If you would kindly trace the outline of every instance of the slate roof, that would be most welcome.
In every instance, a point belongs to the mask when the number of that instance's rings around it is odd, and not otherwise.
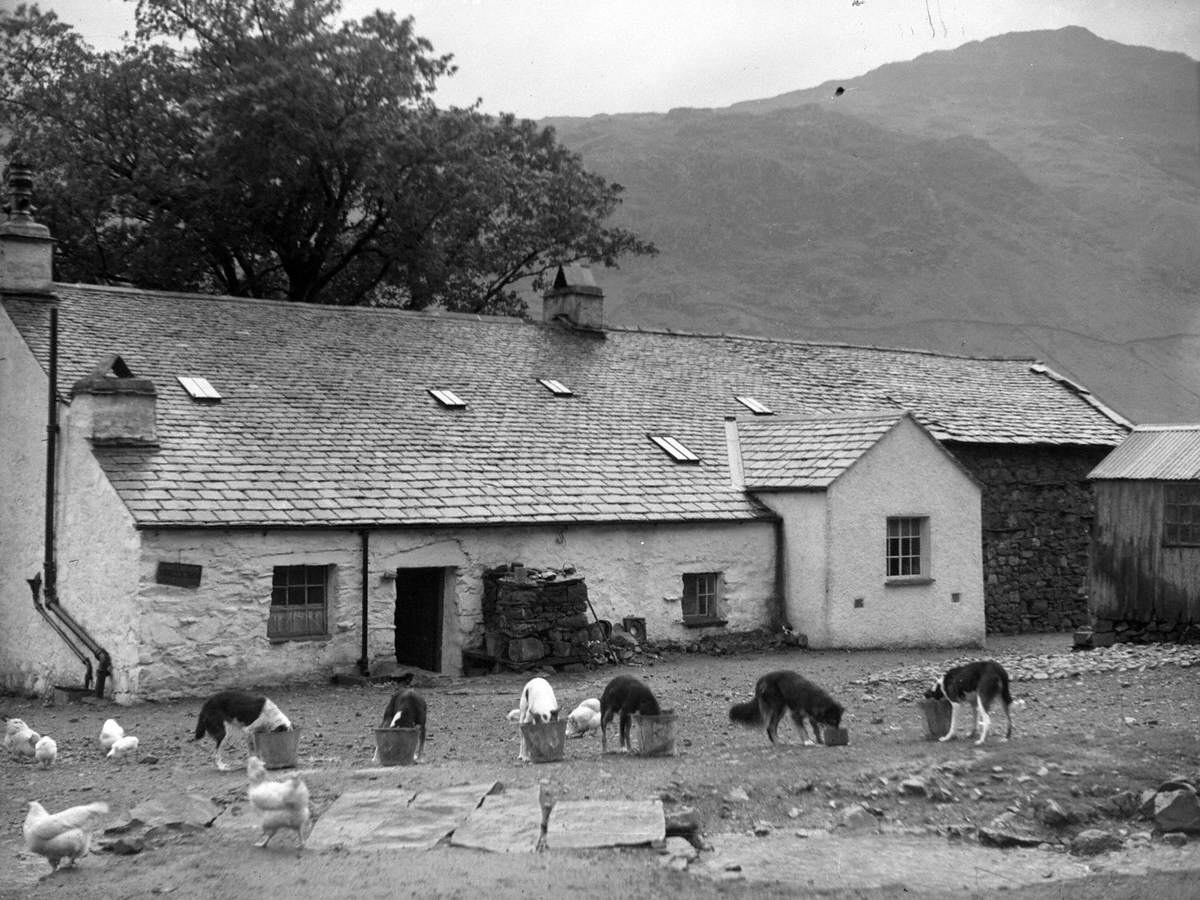
[[[107,354],[118,353],[136,376],[151,378],[157,386],[159,448],[93,448],[102,466],[140,526],[487,525],[520,522],[743,520],[774,516],[731,482],[724,418],[749,412],[734,396],[752,395],[781,415],[795,416],[906,407],[939,440],[984,443],[1116,445],[1127,432],[1119,417],[1107,413],[1085,392],[1024,360],[964,358],[921,352],[738,337],[623,330],[598,333],[512,319],[346,308],[60,284],[59,389],[63,396]],[[44,366],[48,355],[48,303],[10,296],[0,301]],[[650,439],[650,434],[672,434],[700,457],[699,465],[677,464]],[[176,380],[179,375],[206,378],[224,398],[218,403],[195,402]],[[446,409],[427,391],[448,388],[468,403],[464,409]],[[538,379],[558,379],[575,394],[555,397]]]
[[[1089,473],[1089,478],[1096,480],[1200,480],[1200,424],[1190,425],[1138,425],[1120,445]]]
[[[893,410],[872,414],[808,417],[799,419],[768,417],[738,423],[738,437],[746,488],[767,490],[824,489],[830,485],[899,422],[907,413]]]

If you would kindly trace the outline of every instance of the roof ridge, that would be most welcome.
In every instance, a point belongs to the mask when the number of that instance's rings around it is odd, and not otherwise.
[[[383,306],[325,304],[274,298],[246,297],[224,294],[205,294],[181,291],[149,289],[126,286],[55,282],[51,290],[65,289],[140,295],[148,295],[167,299],[244,304],[285,307],[291,309],[336,310],[349,314],[376,314],[395,315],[416,318],[487,322],[494,322],[498,324],[526,324],[532,321],[521,317],[431,309],[414,310]]]
[[[835,341],[821,341],[743,334],[731,332],[701,332],[678,330],[667,327],[622,326],[606,324],[603,330],[613,332],[656,334],[667,336],[718,339],[733,339],[769,343],[816,347],[830,347],[904,353],[933,357],[992,362],[1025,362],[1031,365],[1040,363],[1035,357],[1019,356],[976,356],[917,348],[854,343]]]

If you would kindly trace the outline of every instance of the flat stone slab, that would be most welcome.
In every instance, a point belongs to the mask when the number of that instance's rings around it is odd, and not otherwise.
[[[540,788],[533,788],[506,791],[484,797],[481,805],[470,813],[465,822],[456,829],[450,840],[451,845],[502,853],[535,853],[541,840],[542,810],[540,804]]]
[[[549,849],[582,849],[621,846],[634,846],[665,840],[665,821],[661,799],[640,801],[561,800],[555,803],[548,820],[545,845]]]
[[[1085,877],[1090,871],[1088,864],[1063,854],[1023,848],[1000,850],[933,837],[878,835],[835,836],[822,835],[801,839],[782,831],[769,837],[723,835],[711,837],[715,851],[688,865],[688,872],[720,880],[735,879],[751,882],[782,882],[794,885],[797,891],[878,890],[903,886],[916,893],[947,893],[992,890]]]
[[[403,849],[430,849],[461,824],[495,786],[496,782],[488,782],[418,792],[396,789],[376,789],[345,792],[321,815],[307,841],[308,846],[318,850],[338,847],[372,849],[390,848]]]

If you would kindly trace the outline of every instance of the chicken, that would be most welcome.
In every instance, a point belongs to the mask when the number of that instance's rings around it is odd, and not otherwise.
[[[20,757],[31,759],[35,757],[37,742],[41,739],[41,735],[29,727],[23,720],[17,718],[7,719],[4,746],[13,754]]]
[[[114,741],[106,755],[109,759],[123,759],[130,755],[134,755],[138,747],[139,741],[136,736],[129,735],[125,735]]]
[[[267,779],[265,766],[257,756],[251,756],[247,763],[247,772],[250,783],[248,794],[251,804],[262,813],[262,824],[263,838],[254,846],[265,847],[279,829],[296,830],[299,848],[304,848],[305,831],[310,819],[308,787],[299,776],[294,774],[284,781],[272,781]]]
[[[100,825],[109,810],[107,803],[99,802],[69,808],[54,814],[48,813],[40,803],[31,800],[23,828],[26,849],[48,858],[53,870],[56,870],[61,860],[66,859],[72,865],[89,851],[92,832]]]
[[[57,745],[53,738],[49,736],[43,736],[35,745],[35,757],[43,768],[48,768],[56,761],[57,755]]]
[[[590,698],[581,702],[570,714],[567,718],[567,723],[565,733],[565,737],[581,737],[590,731],[597,730],[600,724],[600,703],[598,699]]]
[[[105,721],[100,732],[99,740],[101,748],[107,753],[116,741],[125,735],[124,729],[117,723],[115,719],[110,718]]]

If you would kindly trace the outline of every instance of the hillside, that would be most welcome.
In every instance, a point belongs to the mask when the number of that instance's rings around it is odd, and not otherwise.
[[[580,152],[588,167],[627,187],[619,220],[657,243],[661,255],[600,272],[608,323],[926,348],[972,354],[1034,356],[1090,387],[1101,399],[1135,421],[1200,421],[1200,107],[1196,62],[1182,55],[1103,41],[1082,28],[1006,35],[882,67],[866,75],[724,109],[550,120],[564,144]]]

